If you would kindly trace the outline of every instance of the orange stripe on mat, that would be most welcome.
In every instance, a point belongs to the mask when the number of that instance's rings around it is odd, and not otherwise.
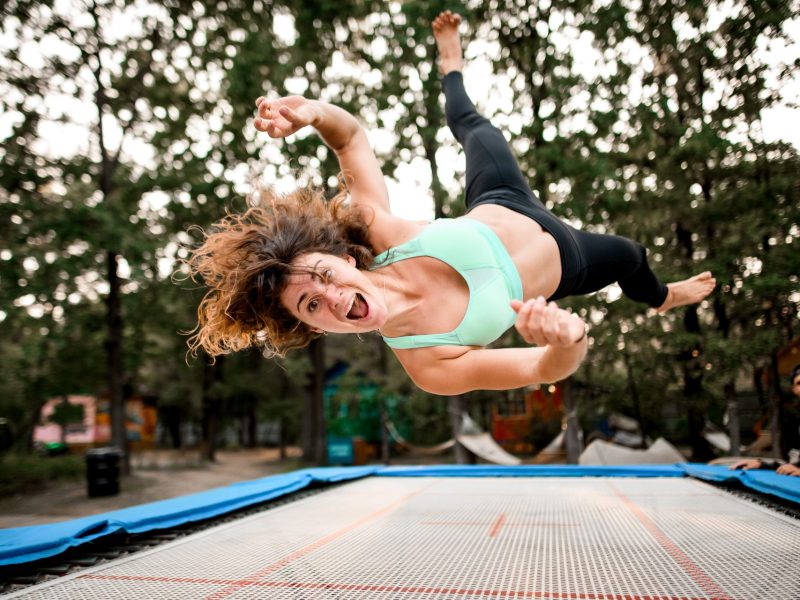
[[[580,527],[579,523],[559,523],[532,521],[525,521],[513,522],[507,521],[502,525],[505,527],[535,527],[539,528],[550,527]],[[485,521],[420,521],[419,524],[423,525],[449,527],[485,526],[489,523]],[[493,525],[497,524],[496,520]]]
[[[230,585],[230,586],[207,597],[206,600],[219,600],[232,594],[243,587],[255,585],[257,580],[282,568],[302,557],[332,542],[363,525],[375,520],[396,509],[413,497],[424,491],[424,488],[407,495],[376,511],[328,535],[323,537],[303,548],[294,552],[275,562]]]
[[[662,547],[678,564],[711,600],[730,600],[726,593],[704,572],[702,568],[684,553],[642,510],[639,506],[617,489],[610,481],[608,484],[616,495],[637,518],[653,537]]]
[[[320,583],[302,582],[258,581],[179,577],[110,575],[89,574],[80,577],[86,579],[196,584],[223,585],[239,588],[244,587],[327,590],[367,592],[389,592],[396,593],[482,596],[500,598],[527,598],[557,600],[709,600],[688,596],[675,596],[588,592],[584,593],[464,588],[454,588],[418,585],[408,586],[368,584]]]
[[[492,526],[488,533],[489,537],[496,537],[499,533],[502,527],[506,520],[506,516],[503,512],[495,521]]]

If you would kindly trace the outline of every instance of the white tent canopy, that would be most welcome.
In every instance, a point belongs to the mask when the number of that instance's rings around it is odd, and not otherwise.
[[[671,444],[663,438],[658,438],[647,450],[636,450],[601,440],[594,440],[579,457],[579,465],[621,465],[644,464],[670,464],[680,462],[686,462],[686,458]]]
[[[501,465],[517,465],[521,463],[520,459],[510,454],[501,448],[489,433],[482,431],[480,427],[465,413],[462,416],[462,422],[459,434],[456,439],[472,453],[489,462]]]

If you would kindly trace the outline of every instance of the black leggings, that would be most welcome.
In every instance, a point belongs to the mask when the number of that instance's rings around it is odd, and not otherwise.
[[[550,299],[555,300],[572,295],[581,295],[597,291],[617,281],[624,294],[635,301],[658,307],[667,299],[667,288],[650,269],[643,246],[624,237],[583,232],[566,224],[549,211],[529,187],[502,133],[477,112],[465,91],[461,72],[453,71],[443,78],[442,83],[445,95],[445,113],[448,126],[462,146],[466,157],[466,200],[467,212],[482,204],[497,204],[529,217],[538,223],[555,238],[561,255],[562,277],[557,289]]]

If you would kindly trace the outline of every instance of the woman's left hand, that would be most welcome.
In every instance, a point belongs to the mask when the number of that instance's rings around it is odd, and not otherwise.
[[[285,96],[274,100],[269,100],[264,97],[259,97],[256,102],[258,115],[254,121],[254,125],[259,131],[266,132],[270,137],[277,138],[287,137],[305,126],[314,125],[320,117],[319,111],[315,106],[315,102],[301,96]]]
[[[586,332],[586,324],[579,316],[560,308],[553,302],[547,303],[544,298],[540,297],[523,302],[512,299],[511,306],[518,314],[515,326],[517,330],[526,342],[540,346],[571,346],[584,340]]]

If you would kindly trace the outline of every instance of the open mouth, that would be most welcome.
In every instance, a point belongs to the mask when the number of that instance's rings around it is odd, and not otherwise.
[[[347,319],[356,320],[365,318],[369,312],[369,307],[366,301],[362,295],[356,292],[353,299],[352,305],[346,315]]]

